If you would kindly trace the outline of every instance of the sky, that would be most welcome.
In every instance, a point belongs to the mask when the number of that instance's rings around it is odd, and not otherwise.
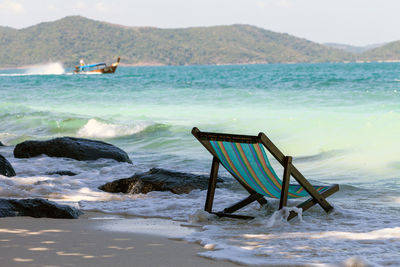
[[[108,0],[104,1],[100,0],[0,0],[0,25],[19,29],[31,26],[46,21],[53,21],[71,15],[79,15],[92,19],[130,26],[152,26],[162,28],[183,28],[197,26],[204,26],[242,24],[252,25],[276,32],[285,33],[320,43],[330,42],[362,46],[372,44],[378,44],[400,40],[400,18],[398,14],[400,10],[400,0]]]

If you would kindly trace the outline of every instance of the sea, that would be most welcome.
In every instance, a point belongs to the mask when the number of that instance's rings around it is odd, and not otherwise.
[[[302,266],[400,266],[400,63],[342,63],[193,66],[119,67],[114,75],[71,74],[73,69],[56,62],[25,69],[0,69],[0,141],[6,146],[0,147],[0,153],[8,159],[18,175],[14,177],[0,176],[0,196],[4,198],[44,198],[77,207],[85,212],[94,212],[117,218],[162,219],[197,228],[179,237],[207,248],[198,255],[215,260],[226,260],[245,265]],[[207,190],[194,190],[187,194],[174,194],[170,192],[155,192],[135,195],[103,192],[97,188],[107,182],[145,172],[154,167],[185,173],[209,175],[212,157],[190,133],[194,126],[203,131],[256,135],[263,131],[285,155],[293,156],[293,164],[314,184],[340,184],[340,191],[328,198],[335,210],[327,215],[318,205],[288,222],[284,218],[290,208],[277,212],[278,200],[268,199],[269,206],[260,208],[255,202],[237,213],[254,216],[254,220],[220,219],[203,211]],[[86,161],[41,156],[27,159],[14,158],[13,149],[17,144],[26,140],[45,140],[66,136],[100,140],[114,145],[127,152],[133,164],[122,163],[109,159]],[[213,209],[219,210],[247,196],[246,191],[222,168],[218,174],[224,181],[216,191]],[[75,172],[76,176],[48,174],[60,170]],[[271,156],[271,163],[279,175],[284,171]],[[289,206],[295,206],[304,200],[289,200]]]

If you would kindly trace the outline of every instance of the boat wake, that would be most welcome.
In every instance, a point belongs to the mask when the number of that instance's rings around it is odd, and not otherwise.
[[[35,66],[28,69],[25,74],[30,75],[50,75],[54,74],[56,75],[63,74],[65,73],[65,69],[64,69],[62,64],[58,62],[54,62],[56,63],[51,63],[40,65]]]
[[[53,62],[55,63],[50,63],[32,66],[28,68],[15,70],[15,72],[13,73],[0,73],[0,76],[21,76],[42,75],[59,75],[66,74],[65,70],[62,64],[58,62]]]

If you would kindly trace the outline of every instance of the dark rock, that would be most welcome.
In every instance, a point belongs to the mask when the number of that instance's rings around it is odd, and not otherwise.
[[[53,172],[47,172],[46,175],[58,175],[73,176],[77,175],[76,173],[69,171],[57,171]]]
[[[1,141],[0,142],[0,146],[5,146]]]
[[[110,182],[99,187],[100,190],[113,193],[125,193],[136,194],[141,193],[145,194],[152,191],[170,191],[176,194],[188,193],[195,189],[199,189],[204,190],[208,188],[208,182],[209,178],[208,176],[177,172],[156,168],[151,168],[148,172],[136,174],[129,178],[121,179]],[[223,182],[219,178],[217,182]]]
[[[3,175],[9,177],[15,176],[16,174],[11,164],[10,163],[4,156],[0,155],[0,175]]]
[[[23,142],[17,145],[14,150],[14,156],[17,158],[29,158],[44,154],[50,157],[64,157],[82,161],[83,160],[96,160],[102,158],[109,158],[121,162],[125,162],[132,163],[126,152],[110,144],[100,141],[79,138],[67,137],[62,137],[44,141],[33,141],[31,140]]]
[[[35,198],[37,199],[0,199],[0,217],[30,216],[37,218],[43,217],[52,218],[68,218],[72,219],[77,218],[83,213],[79,210],[75,208],[71,207],[67,205],[58,204],[54,202],[43,199]]]

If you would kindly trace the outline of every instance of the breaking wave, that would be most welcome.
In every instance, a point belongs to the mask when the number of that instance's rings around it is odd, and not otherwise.
[[[151,124],[147,123],[141,123],[134,125],[121,125],[108,123],[99,121],[95,119],[90,119],[77,133],[77,137],[96,138],[113,138],[117,137],[126,136],[138,133],[146,129]]]

